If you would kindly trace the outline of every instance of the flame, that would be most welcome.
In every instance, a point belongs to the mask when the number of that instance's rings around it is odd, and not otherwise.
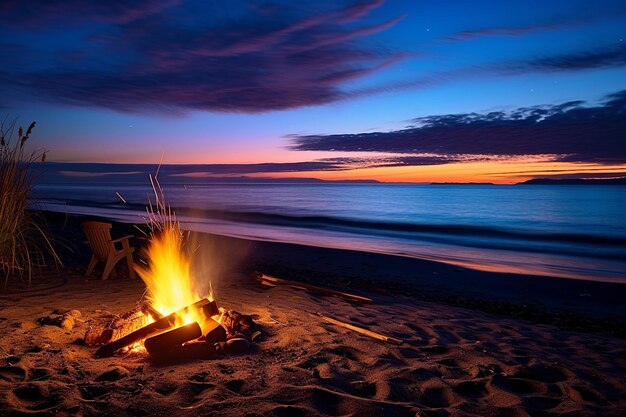
[[[184,236],[177,221],[165,223],[162,228],[153,231],[149,245],[145,253],[147,263],[146,267],[138,265],[136,271],[147,286],[147,297],[152,306],[163,315],[167,315],[194,303],[205,297],[212,300],[212,294],[201,294],[196,291],[188,257],[183,249],[183,242]],[[189,309],[183,314],[176,317],[176,326],[186,325],[195,321],[201,323],[206,319],[200,316],[200,312],[194,309]]]

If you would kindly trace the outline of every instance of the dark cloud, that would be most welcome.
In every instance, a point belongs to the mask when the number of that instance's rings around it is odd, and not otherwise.
[[[162,111],[207,110],[241,112],[257,112],[328,103],[345,97],[341,84],[376,72],[402,59],[403,54],[365,45],[364,38],[395,25],[399,19],[366,24],[361,21],[370,11],[382,4],[381,0],[360,0],[341,5],[334,2],[323,10],[305,13],[293,2],[285,2],[271,14],[263,8],[247,7],[240,3],[180,1],[158,2],[154,1],[140,2],[129,8],[119,1],[108,2],[73,0],[61,4],[40,0],[33,3],[12,1],[3,2],[0,11],[13,24],[12,49],[22,33],[28,32],[30,36],[44,36],[47,28],[61,23],[67,26],[63,33],[72,41],[54,41],[54,49],[42,52],[32,45],[23,45],[19,66],[4,68],[8,75],[0,77],[0,83],[6,89],[20,88],[50,100],[80,105],[103,107],[121,111],[157,110]],[[10,56],[9,45],[0,42],[0,56]]]
[[[123,0],[109,0],[105,1],[89,0],[66,0],[61,3],[47,0],[3,0],[0,4],[0,13],[4,18],[2,23],[15,27],[25,27],[31,30],[39,25],[60,24],[66,24],[74,19],[74,23],[86,20],[91,20],[102,22],[127,23],[159,12],[181,3],[181,0],[138,0],[130,2]]]
[[[487,76],[516,76],[521,74],[538,73],[570,72],[590,70],[602,68],[619,68],[626,67],[626,45],[620,45],[593,50],[588,50],[565,54],[518,60],[503,61],[488,65],[462,67],[457,69],[435,72],[389,83],[352,91],[345,93],[345,98],[352,98],[412,89],[428,88],[453,82],[466,81]]]
[[[485,37],[515,37],[541,31],[546,31],[557,30],[574,26],[576,23],[552,23],[535,25],[511,27],[495,27],[472,30],[461,31],[441,39],[442,41],[453,42],[467,41]]]
[[[518,69],[524,72],[531,70],[535,70],[548,72],[553,71],[571,71],[610,67],[621,67],[626,66],[626,45],[618,44],[617,46],[591,51],[585,51],[548,57],[544,57],[527,61],[523,63],[511,65],[512,69]]]
[[[559,160],[577,162],[626,163],[626,90],[605,97],[601,105],[585,107],[583,102],[575,101],[553,106],[522,108],[512,112],[501,112],[442,115],[419,118],[412,121],[413,125],[405,129],[395,131],[353,134],[291,136],[292,144],[289,149],[302,151],[375,152],[385,152],[405,154],[429,154],[456,157],[460,155],[491,156],[558,155]]]

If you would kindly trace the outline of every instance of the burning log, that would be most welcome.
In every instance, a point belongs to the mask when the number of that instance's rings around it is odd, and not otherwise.
[[[182,346],[186,342],[196,339],[202,336],[202,332],[200,326],[197,322],[194,322],[146,339],[144,343],[146,349],[151,356],[152,357],[158,360],[167,355],[168,352]]]
[[[348,293],[336,291],[299,282],[281,279],[257,272],[253,272],[253,277],[258,280],[261,284],[270,286],[285,285],[318,293],[325,295],[334,296],[356,302],[369,304],[374,303],[372,299]]]
[[[101,324],[90,327],[86,333],[84,339],[86,345],[103,345],[119,339],[140,328],[146,326],[149,322],[149,316],[156,320],[163,316],[145,301],[140,303],[132,310],[120,316],[116,317],[105,324]]]
[[[366,329],[347,323],[341,321],[330,317],[325,316],[318,312],[317,315],[327,322],[359,333],[370,337],[396,345],[399,345],[403,343],[403,341],[399,339],[388,336]]]
[[[96,357],[100,358],[112,356],[118,350],[155,334],[169,329],[175,325],[177,316],[182,315],[189,309],[199,309],[204,307],[205,315],[208,310],[208,317],[219,313],[216,303],[205,298],[197,302],[157,320],[150,324],[144,326],[112,342],[102,346],[96,351]]]
[[[200,324],[202,331],[203,336],[204,334],[203,340],[212,343],[216,343],[225,341],[227,337],[227,333],[225,328],[218,322],[214,318],[209,318]]]
[[[167,362],[185,361],[195,359],[213,359],[216,355],[216,349],[213,343],[192,341],[182,345],[175,346],[168,350],[164,351],[158,353],[158,356],[151,356],[154,360],[162,363]]]

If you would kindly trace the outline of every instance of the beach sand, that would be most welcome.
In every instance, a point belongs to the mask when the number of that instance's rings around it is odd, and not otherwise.
[[[160,365],[141,354],[94,359],[95,348],[84,346],[81,341],[89,325],[111,313],[120,314],[130,310],[145,292],[141,280],[131,280],[121,270],[118,278],[102,281],[94,277],[86,279],[80,274],[89,251],[79,245],[79,218],[70,218],[68,224],[51,215],[53,230],[75,244],[74,252],[61,251],[66,265],[57,272],[50,267],[34,277],[30,288],[11,281],[0,293],[0,416],[34,415],[123,416],[319,416],[621,416],[626,408],[626,341],[620,336],[623,302],[621,286],[571,282],[561,300],[540,303],[556,282],[539,277],[511,276],[510,282],[490,289],[491,281],[504,278],[482,272],[459,270],[452,266],[326,249],[205,237],[203,257],[212,260],[205,273],[212,278],[218,305],[253,315],[264,335],[246,354]],[[297,279],[374,298],[375,304],[361,305],[292,288],[263,286],[249,277],[249,270],[258,269],[288,279]],[[404,340],[401,346],[385,343],[321,321],[316,311]],[[38,324],[38,318],[73,308],[82,313],[72,330]],[[528,285],[516,296],[514,283],[525,279]],[[544,285],[544,294],[532,294],[534,285]],[[127,226],[115,225],[122,235]]]

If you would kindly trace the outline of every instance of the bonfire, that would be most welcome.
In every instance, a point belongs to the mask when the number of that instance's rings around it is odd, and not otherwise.
[[[96,357],[107,357],[119,352],[148,352],[152,358],[159,360],[186,358],[210,358],[221,352],[246,349],[255,334],[255,326],[251,318],[233,311],[218,308],[214,300],[211,282],[204,277],[193,276],[188,255],[185,249],[187,237],[170,206],[165,202],[163,191],[156,177],[150,176],[155,198],[154,202],[150,201],[147,207],[148,245],[143,254],[145,260],[143,264],[134,266],[137,272],[146,285],[146,294],[134,309],[114,320],[91,327],[85,336],[86,345],[100,345]]]

